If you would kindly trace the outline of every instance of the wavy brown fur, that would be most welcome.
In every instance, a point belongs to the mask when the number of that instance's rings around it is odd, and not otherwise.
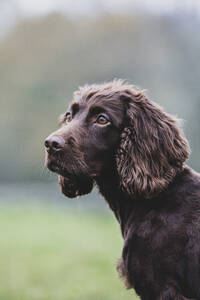
[[[178,125],[176,119],[164,112],[161,108],[151,101],[140,91],[136,92],[135,90],[130,89],[121,96],[125,100],[130,99],[129,105],[127,112],[128,125],[125,127],[121,137],[121,141],[117,157],[117,167],[121,181],[122,186],[130,195],[143,196],[149,198],[161,192],[172,180],[176,174],[182,170],[183,164],[188,157],[189,151],[189,145]]]
[[[95,182],[119,222],[124,242],[122,257],[118,264],[118,270],[128,289],[133,287],[142,300],[177,300],[200,299],[200,175],[184,164],[189,154],[189,146],[176,118],[166,113],[140,90],[119,80],[104,84],[81,87],[74,95],[74,99],[67,113],[63,115],[60,122],[61,128],[50,135],[46,141],[46,163],[49,169],[59,174],[59,181],[63,193],[70,198],[89,193]],[[107,122],[103,125],[98,122],[100,115],[106,118]]]

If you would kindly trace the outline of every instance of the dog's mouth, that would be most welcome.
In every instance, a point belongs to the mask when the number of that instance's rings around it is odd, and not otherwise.
[[[51,171],[59,174],[60,173],[60,169],[59,165],[53,162],[48,162],[46,165],[49,170]]]
[[[51,155],[47,154],[45,158],[45,164],[47,168],[51,171],[60,175],[68,177],[69,176],[70,176],[62,165],[62,163],[61,163],[59,158],[58,155],[55,157]]]
[[[57,162],[53,160],[46,160],[46,165],[49,170],[58,174],[58,179],[62,193],[66,196],[70,198],[74,198],[78,196],[84,195],[90,193],[93,187],[94,180],[94,176],[89,176],[87,172],[79,173],[74,170],[70,171],[65,168],[60,164]]]
[[[62,193],[66,196],[70,198],[74,198],[78,196],[84,195],[90,193],[93,187],[93,179],[89,177],[85,176],[81,177],[73,177],[75,178],[64,177],[61,175],[59,175],[58,178]]]

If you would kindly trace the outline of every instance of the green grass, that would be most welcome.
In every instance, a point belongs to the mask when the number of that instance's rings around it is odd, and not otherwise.
[[[63,209],[31,206],[27,207],[23,206],[18,207],[1,205],[0,210],[0,300],[95,300],[122,300],[136,299],[135,293],[131,290],[127,291],[118,277],[115,265],[121,254],[122,247],[122,243],[119,226],[113,217],[103,214],[69,211],[65,206]]]

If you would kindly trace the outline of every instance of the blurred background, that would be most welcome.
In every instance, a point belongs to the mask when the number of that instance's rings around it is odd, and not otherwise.
[[[0,281],[0,300],[65,300],[100,300],[137,299],[132,291],[126,291],[115,270],[115,265],[121,254],[122,244],[119,226],[102,198],[94,191],[91,195],[74,200],[65,199],[60,193],[56,177],[44,169],[44,140],[57,126],[58,116],[65,111],[74,91],[82,84],[107,81],[116,78],[122,78],[146,90],[152,100],[157,102],[169,112],[184,120],[184,130],[191,146],[192,153],[188,164],[200,172],[199,150],[200,146],[200,121],[200,2],[196,0],[75,0],[0,0],[0,171]]]

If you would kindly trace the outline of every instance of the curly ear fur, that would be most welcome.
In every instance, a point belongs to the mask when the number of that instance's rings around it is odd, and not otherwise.
[[[177,124],[177,120],[173,117],[164,112],[161,108],[151,101],[140,91],[133,90],[122,94],[121,99],[128,104],[127,115],[128,120],[127,125],[124,129],[121,136],[121,142],[116,156],[118,173],[119,173],[121,186],[126,191],[132,196],[150,198],[156,195],[167,187],[177,173],[181,171],[184,161],[189,157],[189,145],[181,130]]]

